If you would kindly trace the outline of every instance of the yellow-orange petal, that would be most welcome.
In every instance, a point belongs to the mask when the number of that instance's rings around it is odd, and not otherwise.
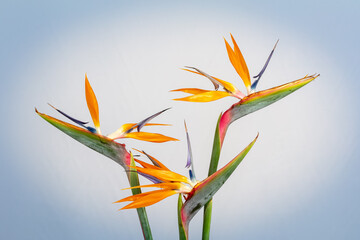
[[[129,201],[134,201],[147,195],[151,194],[151,190],[150,192],[146,192],[134,195],[129,196],[125,198],[119,200],[115,202],[112,203],[119,203]]]
[[[244,83],[247,89],[248,93],[250,93],[251,89],[251,82],[249,72],[244,58],[236,42],[231,34],[230,33],[234,47],[234,51],[231,47],[228,42],[224,38],[225,42],[227,51],[230,61],[238,74],[240,76]]]
[[[125,134],[125,132],[129,130],[135,126],[137,124],[135,123],[127,123],[125,124],[124,124],[118,129],[114,132],[108,135],[107,137],[114,140],[114,139],[123,138]],[[153,123],[147,123],[143,126],[171,126],[171,124],[167,124]]]
[[[177,193],[177,191],[173,190],[155,190],[157,191],[153,191],[146,195],[142,197],[137,199],[131,203],[120,209],[120,210],[136,208],[146,207],[154,204],[164,199]]]
[[[115,139],[122,138],[125,132],[130,129],[134,126],[135,126],[136,123],[126,123],[128,124],[124,124],[114,132],[108,135],[107,137],[114,140]]]
[[[127,190],[137,188],[144,188],[155,187],[163,189],[174,190],[179,190],[184,188],[184,184],[183,184],[179,182],[165,182],[163,183],[159,183],[146,185],[142,185],[133,187],[126,188],[121,190]],[[190,191],[191,191],[190,187],[189,190]]]
[[[89,82],[86,73],[85,76],[85,93],[86,97],[87,105],[93,121],[95,127],[97,131],[97,133],[101,134],[100,129],[99,112],[98,103],[94,92]]]
[[[182,182],[192,185],[192,182],[186,177],[182,175],[168,170],[156,169],[150,169],[146,168],[134,167],[130,167],[135,169],[139,172],[153,176],[160,180],[167,182]]]
[[[191,94],[198,94],[210,91],[208,90],[201,89],[195,88],[183,88],[179,89],[171,90],[171,92],[174,92],[178,91]]]
[[[198,94],[197,94],[182,98],[174,99],[173,100],[179,101],[198,102],[208,102],[217,100],[228,96],[232,96],[232,94],[227,92],[219,91],[210,91]]]
[[[139,140],[157,143],[161,143],[171,141],[179,141],[179,140],[174,138],[163,135],[158,133],[140,132],[132,132],[124,135],[123,138],[131,138]]]
[[[241,96],[241,92],[232,84],[226,81],[213,76],[210,76],[213,78],[228,91],[234,94],[235,94],[239,92]],[[184,70],[201,75],[205,77],[206,77],[205,75],[199,72],[194,71],[189,69],[182,69]],[[195,92],[191,94],[198,94]],[[204,92],[207,90],[203,90]],[[192,92],[187,92],[190,93]],[[173,91],[175,91],[174,89]],[[184,90],[183,92],[185,92]],[[201,93],[200,91],[199,93]]]

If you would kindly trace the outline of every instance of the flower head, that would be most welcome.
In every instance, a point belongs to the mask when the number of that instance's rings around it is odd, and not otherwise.
[[[156,164],[152,165],[134,158],[135,162],[139,163],[142,167],[133,166],[129,166],[131,170],[137,171],[137,173],[145,177],[153,182],[153,184],[137,186],[125,189],[144,188],[158,188],[158,190],[155,190],[138,194],[136,195],[130,196],[115,202],[116,203],[131,201],[131,203],[120,209],[122,210],[124,209],[139,208],[149,206],[158,202],[172,195],[179,193],[183,194],[186,196],[191,192],[195,185],[195,183],[188,178],[180,174],[174,172],[170,170],[163,164],[151,156],[146,154],[145,152],[141,151],[142,153],[146,155]]]
[[[140,160],[134,159],[135,162],[139,163],[141,167],[129,165],[129,168],[153,182],[152,184],[136,186],[126,189],[151,188],[149,187],[158,188],[156,190],[145,192],[130,196],[115,202],[115,203],[130,202],[130,203],[119,210],[147,207],[154,204],[166,198],[175,194],[180,194],[184,197],[185,202],[181,204],[180,216],[182,224],[182,226],[187,236],[189,223],[194,216],[200,209],[203,206],[212,198],[234,171],[253,146],[257,138],[257,136],[247,147],[232,160],[222,168],[217,171],[202,181],[197,181],[192,174],[193,169],[189,170],[190,178],[184,176],[170,170],[163,164],[154,158],[142,151],[152,162],[153,164],[146,163]]]
[[[106,136],[102,135],[100,127],[99,113],[99,109],[97,99],[93,90],[89,82],[86,73],[85,76],[85,93],[87,105],[92,119],[95,127],[88,126],[88,122],[81,121],[76,119],[72,117],[60,110],[49,104],[52,107],[56,110],[61,114],[75,123],[86,129],[90,132],[109,139],[112,140],[123,138],[131,138],[145,141],[154,142],[158,142],[158,143],[170,141],[177,141],[177,139],[170,137],[157,133],[144,132],[140,131],[144,126],[168,126],[168,124],[148,123],[151,120],[162,113],[168,110],[169,108],[163,110],[159,112],[154,114],[147,118],[137,123],[127,123],[123,125],[116,131]],[[135,128],[137,131],[135,132]]]
[[[258,75],[254,76],[255,80],[252,84],[251,81],[249,71],[247,65],[243,56],[237,44],[232,35],[231,36],[232,42],[234,47],[232,48],[228,42],[224,38],[229,59],[234,68],[242,80],[245,86],[247,91],[246,95],[237,88],[233,84],[210,75],[197,68],[191,67],[186,67],[184,70],[201,75],[207,78],[211,81],[215,88],[215,90],[207,90],[195,88],[184,88],[173,90],[171,91],[178,91],[187,93],[192,95],[186,97],[174,99],[179,101],[200,102],[208,102],[213,101],[229,96],[231,96],[244,101],[255,93],[256,88],[260,79],[268,65],[271,58],[278,42],[277,41],[269,56],[264,66]],[[298,80],[306,81],[315,79],[318,75],[310,75]],[[223,89],[223,91],[218,91],[220,85]]]

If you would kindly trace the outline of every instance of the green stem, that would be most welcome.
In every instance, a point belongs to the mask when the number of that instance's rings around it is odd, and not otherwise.
[[[217,170],[221,149],[221,143],[220,136],[219,125],[222,115],[220,115],[218,120],[216,129],[214,139],[211,158],[208,175],[209,176],[216,172]],[[202,239],[204,240],[208,240],[210,236],[211,219],[212,211],[212,199],[211,199],[205,204],[204,209],[203,226]]]
[[[209,202],[208,201],[204,207],[204,216],[203,227],[202,238],[203,240],[211,238],[210,237],[210,228],[211,224],[212,206],[212,198]]]
[[[151,230],[148,219],[147,215],[146,210],[145,208],[137,208],[137,211],[142,230],[144,239],[147,240],[153,240]],[[129,174],[129,182],[131,187],[138,186],[139,186],[139,180],[138,175],[136,170],[132,169],[131,170]],[[133,195],[139,194],[141,193],[141,189],[139,188],[133,188],[132,191]],[[135,166],[135,165],[132,153],[131,156],[131,166]]]
[[[144,239],[149,240],[153,240],[151,230],[148,220],[146,210],[145,208],[137,208],[137,211],[138,215],[142,230]]]

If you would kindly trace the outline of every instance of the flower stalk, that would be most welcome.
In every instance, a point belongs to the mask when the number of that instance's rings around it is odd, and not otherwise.
[[[88,108],[95,127],[88,126],[88,122],[78,120],[49,104],[53,108],[62,115],[76,124],[80,126],[80,127],[73,125],[39,112],[35,107],[35,110],[37,114],[52,125],[79,142],[92,149],[110,158],[123,167],[127,173],[128,180],[131,187],[139,186],[138,173],[130,167],[134,165],[132,155],[125,149],[125,144],[121,144],[115,141],[118,139],[129,138],[158,143],[170,141],[177,141],[177,139],[173,138],[157,133],[142,132],[141,129],[146,126],[152,126],[156,125],[161,126],[167,126],[167,124],[149,123],[148,122],[168,109],[166,109],[154,114],[138,123],[126,123],[113,133],[107,136],[103,135],[100,130],[99,111],[98,103],[94,92],[90,84],[86,75],[85,76],[85,94]],[[138,208],[137,212],[141,226],[144,238],[148,240],[152,239],[151,229],[145,208]],[[141,189],[135,187],[132,191],[133,195],[141,194]],[[133,131],[137,128],[137,132]]]
[[[258,75],[254,76],[255,82],[251,83],[249,71],[244,58],[232,34],[231,39],[234,47],[232,48],[225,38],[225,43],[229,59],[234,68],[242,80],[245,86],[247,91],[246,95],[236,88],[233,84],[210,75],[194,67],[188,67],[184,70],[203,76],[210,80],[214,86],[216,90],[209,90],[190,88],[184,88],[175,90],[193,95],[186,97],[173,100],[193,102],[208,102],[213,101],[230,96],[240,100],[240,101],[234,104],[220,116],[216,127],[210,164],[208,174],[210,175],[216,172],[223,142],[230,124],[240,118],[272,104],[309,83],[318,77],[319,74],[309,75],[294,81],[262,91],[256,92],[256,88],[260,79],[267,67],[277,45],[277,41],[266,61],[264,66]],[[203,236],[203,240],[209,239],[212,208],[212,201],[211,198],[204,208]],[[224,91],[218,91],[220,85]]]
[[[206,240],[210,239],[210,233],[212,209],[212,198],[233,173],[256,142],[258,135],[236,156],[224,166],[218,170],[219,160],[225,137],[230,124],[247,115],[270,105],[274,103],[311,82],[319,76],[319,74],[307,75],[297,80],[262,91],[255,91],[258,83],[268,66],[278,42],[276,43],[259,74],[253,77],[255,81],[251,81],[250,74],[244,57],[231,33],[232,48],[225,39],[225,45],[229,59],[232,65],[246,87],[246,93],[241,92],[234,84],[208,74],[196,67],[185,67],[184,70],[207,78],[214,85],[214,90],[194,88],[182,88],[171,91],[176,92],[182,92],[190,95],[185,97],[173,99],[178,101],[197,102],[208,102],[218,100],[227,97],[233,97],[238,101],[220,115],[216,125],[208,174],[201,182],[196,179],[191,145],[188,130],[184,121],[186,135],[188,156],[186,166],[190,177],[183,176],[171,170],[155,158],[143,151],[135,150],[147,157],[150,163],[134,158],[132,152],[127,150],[124,144],[119,143],[115,140],[128,138],[157,143],[179,140],[159,133],[143,132],[143,127],[158,126],[168,126],[168,124],[150,123],[151,120],[169,109],[165,109],[152,115],[137,123],[126,123],[111,134],[103,135],[100,128],[98,101],[85,73],[85,95],[88,109],[94,125],[89,127],[89,122],[77,120],[50,104],[49,105],[76,125],[65,122],[40,112],[35,108],[36,113],[42,118],[66,134],[88,147],[113,160],[124,168],[130,185],[131,195],[113,203],[131,202],[118,210],[136,209],[139,219],[144,239],[152,240],[152,234],[145,207],[155,204],[172,195],[178,194],[177,210],[178,216],[179,240],[185,240],[189,239],[189,226],[190,222],[200,209],[204,207],[202,239]],[[140,185],[139,175],[150,180],[153,184]],[[156,188],[156,190],[142,192],[141,188]]]

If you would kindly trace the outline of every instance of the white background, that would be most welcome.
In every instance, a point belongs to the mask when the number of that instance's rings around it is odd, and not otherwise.
[[[153,131],[179,138],[181,142],[158,144],[146,143],[128,139],[120,141],[128,146],[143,149],[177,172],[185,174],[186,146],[183,119],[187,121],[191,139],[197,177],[201,181],[207,174],[213,135],[218,115],[237,101],[229,98],[205,104],[176,102],[170,99],[185,96],[168,90],[186,87],[212,88],[211,82],[196,75],[180,70],[182,66],[194,66],[232,83],[245,92],[243,84],[228,60],[223,37],[228,38],[231,31],[242,50],[252,76],[259,72],[276,40],[280,39],[276,52],[258,86],[259,91],[303,77],[307,74],[320,73],[320,78],[277,103],[241,119],[231,125],[224,144],[220,165],[227,163],[260,132],[259,140],[231,178],[215,196],[213,212],[212,239],[356,239],[360,237],[359,179],[358,120],[359,33],[357,29],[359,4],[355,1],[338,3],[326,1],[278,2],[256,1],[247,2],[227,1],[180,2],[176,3],[136,1],[132,3],[113,1],[54,1],[20,2],[3,2],[0,12],[0,60],[2,124],[0,174],[1,200],[0,235],[1,239],[141,239],[141,234],[135,210],[116,211],[124,205],[111,203],[131,193],[120,190],[128,185],[123,169],[114,162],[74,141],[38,117],[34,111],[35,105],[40,111],[63,119],[45,103],[51,103],[77,119],[90,120],[84,96],[84,76],[86,72],[99,101],[102,133],[110,133],[125,123],[138,121],[169,106],[174,108],[157,118],[155,122],[170,123],[172,127],[155,127]],[[177,239],[176,197],[172,197],[148,208],[154,239]],[[190,224],[191,239],[199,239],[201,235],[202,210]]]

